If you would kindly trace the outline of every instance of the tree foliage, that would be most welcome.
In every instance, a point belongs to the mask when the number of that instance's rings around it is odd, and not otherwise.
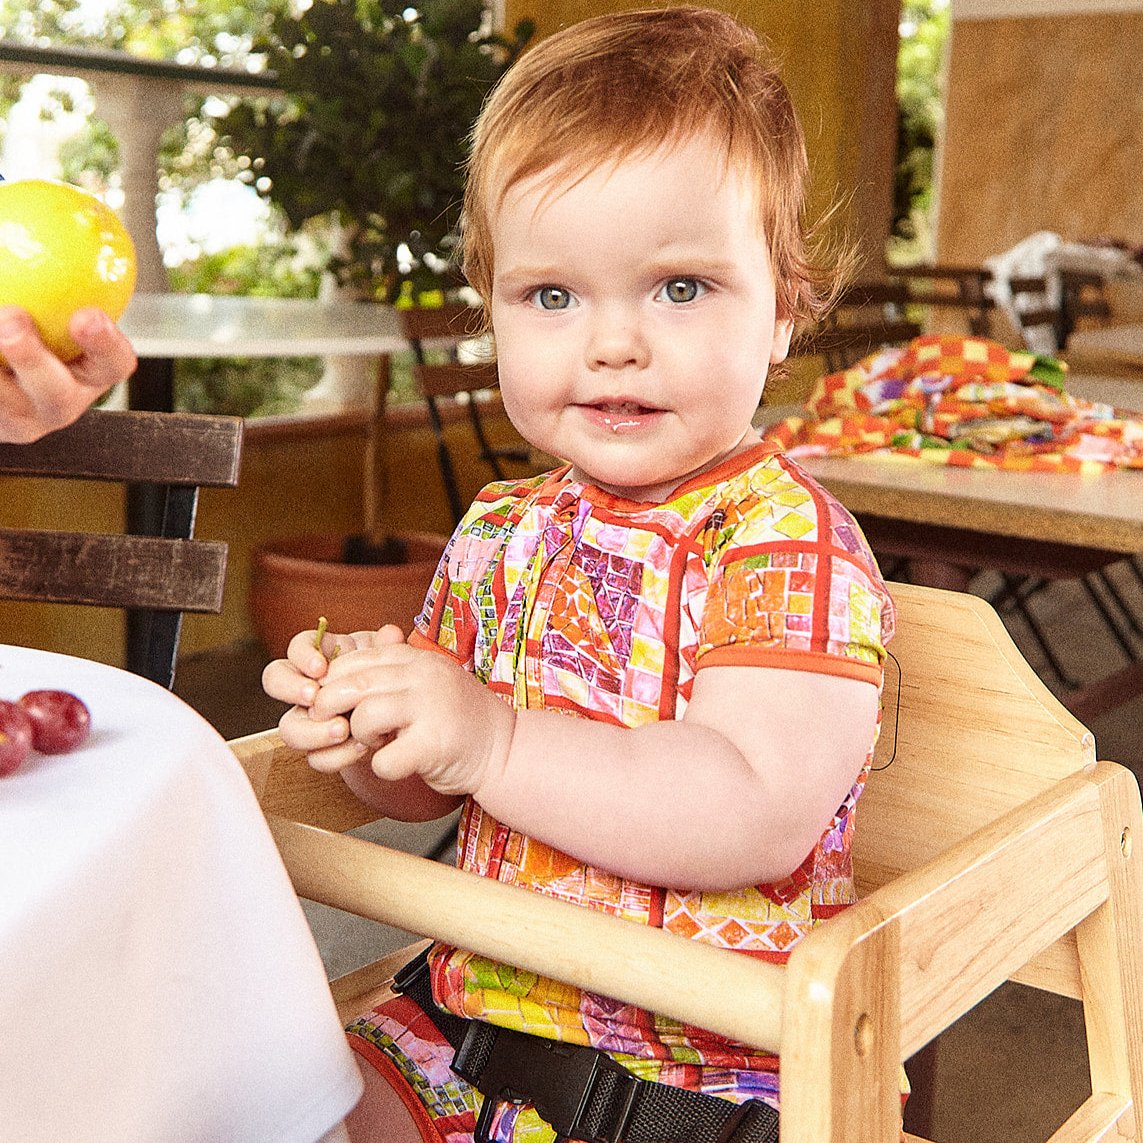
[[[344,245],[334,266],[341,279],[372,287],[381,297],[395,297],[401,280],[412,278],[420,289],[429,286],[449,256],[461,196],[468,135],[487,92],[531,36],[531,23],[521,21],[510,38],[491,32],[484,0],[424,0],[414,8],[401,0],[316,0],[297,16],[278,12],[255,40],[254,49],[264,54],[286,98],[239,102],[218,124],[223,143],[252,164],[244,176],[282,210],[294,229],[318,219],[332,221]]]

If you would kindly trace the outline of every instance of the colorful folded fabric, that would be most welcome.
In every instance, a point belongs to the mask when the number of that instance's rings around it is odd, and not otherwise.
[[[871,354],[847,370],[821,377],[802,414],[772,426],[767,433],[792,457],[852,455],[872,452],[910,456],[932,463],[1033,472],[1101,472],[1116,468],[1143,468],[1143,413],[1129,413],[1076,397],[1065,389],[1066,365],[1056,359],[1013,350],[984,338],[930,335]]]

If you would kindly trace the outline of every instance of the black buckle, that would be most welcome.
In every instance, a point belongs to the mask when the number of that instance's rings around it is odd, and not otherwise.
[[[473,1143],[489,1143],[488,1131],[497,1102],[530,1103],[559,1136],[591,1143],[621,1143],[636,1106],[640,1081],[605,1054],[590,1048],[553,1041],[473,1021],[453,1060],[452,1069],[485,1096]],[[587,1116],[601,1083],[616,1091],[607,1101],[618,1109],[608,1122],[589,1127]]]
[[[736,1143],[740,1140],[752,1137],[756,1127],[761,1126],[769,1129],[768,1138],[778,1141],[778,1122],[777,1115],[771,1107],[763,1101],[751,1098],[738,1105],[723,1124],[717,1139],[716,1143]]]

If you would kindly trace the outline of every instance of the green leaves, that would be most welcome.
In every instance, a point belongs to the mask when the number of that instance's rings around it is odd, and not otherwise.
[[[216,124],[231,149],[252,159],[251,178],[296,228],[322,215],[334,218],[349,232],[349,250],[334,267],[343,281],[370,282],[381,297],[396,297],[402,279],[412,276],[426,289],[425,252],[447,259],[458,217],[469,132],[488,91],[531,36],[531,23],[522,21],[510,39],[492,34],[482,0],[424,0],[414,8],[391,0],[316,0],[300,16],[276,15],[256,43],[285,93],[285,98],[241,103]],[[414,252],[413,266],[404,269],[397,256],[402,245]]]

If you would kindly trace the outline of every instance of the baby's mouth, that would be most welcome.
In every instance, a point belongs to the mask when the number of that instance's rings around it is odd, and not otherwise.
[[[631,432],[650,425],[664,410],[657,407],[647,406],[634,400],[620,399],[616,400],[602,400],[581,406],[592,421],[613,433]]]
[[[597,402],[592,407],[606,414],[618,416],[636,416],[659,411],[659,410],[630,401],[623,401],[619,402]]]

